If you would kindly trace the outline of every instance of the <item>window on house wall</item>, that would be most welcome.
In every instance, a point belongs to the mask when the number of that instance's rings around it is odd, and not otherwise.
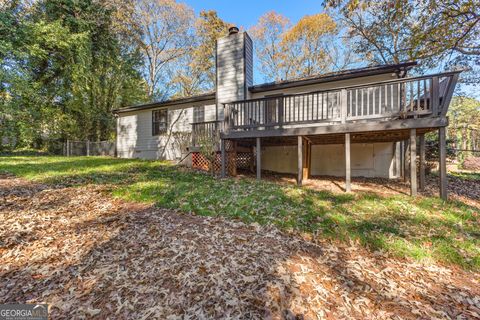
[[[205,106],[195,106],[193,109],[193,122],[195,123],[204,122],[205,120]]]
[[[166,109],[162,109],[158,110],[154,110],[152,113],[152,135],[159,135],[166,132],[167,131],[168,123],[168,110]]]

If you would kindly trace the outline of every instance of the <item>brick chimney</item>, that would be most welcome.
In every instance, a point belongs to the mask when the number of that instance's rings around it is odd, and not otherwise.
[[[220,112],[220,119],[223,119],[223,103],[239,100],[249,99],[248,87],[253,85],[253,44],[251,39],[246,32],[239,32],[238,27],[231,27],[227,36],[217,39],[216,50],[216,93],[218,108]]]

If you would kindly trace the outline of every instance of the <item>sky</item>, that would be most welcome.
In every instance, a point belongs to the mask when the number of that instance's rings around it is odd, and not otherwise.
[[[322,0],[238,0],[234,1],[224,0],[179,0],[193,8],[196,14],[203,10],[216,10],[220,18],[241,28],[247,30],[258,22],[258,19],[267,12],[272,10],[289,18],[294,25],[299,19],[305,15],[320,13],[324,10]],[[466,85],[458,85],[456,90],[463,91],[468,95],[473,96],[480,99],[480,91],[476,86]],[[261,83],[267,80],[260,73],[257,67],[254,73],[254,83]],[[435,73],[439,70],[432,70],[426,73]]]
[[[186,0],[183,1],[193,8],[197,14],[202,10],[214,10],[218,12],[220,18],[226,21],[248,30],[251,26],[255,25],[259,18],[265,13],[272,10],[289,18],[294,23],[298,21],[303,15],[319,13],[323,11],[322,0],[275,0],[238,0],[234,1],[222,0]]]
[[[192,7],[197,15],[203,10],[215,10],[221,19],[225,21],[233,24],[240,28],[247,30],[256,24],[261,16],[270,11],[274,11],[283,15],[290,19],[293,25],[304,16],[310,14],[315,14],[323,11],[322,0],[275,0],[238,0],[234,1],[218,0],[178,0]],[[257,64],[255,64],[254,79],[255,84],[272,81],[264,76],[259,69]]]

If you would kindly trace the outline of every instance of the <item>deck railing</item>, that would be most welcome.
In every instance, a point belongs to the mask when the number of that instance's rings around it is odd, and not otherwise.
[[[202,122],[192,123],[192,146],[199,146],[207,141],[211,141],[218,136],[218,131],[220,128],[220,121],[206,121]]]
[[[224,130],[244,130],[271,129],[300,124],[347,122],[372,119],[393,118],[412,118],[445,115],[457,80],[459,72],[450,72],[433,75],[398,79],[347,87],[338,88],[330,90],[239,101],[225,104],[225,115]]]

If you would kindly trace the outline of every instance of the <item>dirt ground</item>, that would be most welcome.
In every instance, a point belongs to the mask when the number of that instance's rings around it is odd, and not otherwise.
[[[327,241],[309,242],[298,236],[283,233],[273,228],[208,217],[194,216],[114,199],[102,187],[90,186],[76,188],[52,187],[2,175],[0,184],[0,303],[49,303],[52,319],[321,319],[361,318],[374,319],[454,318],[459,319],[480,318],[480,274],[455,268],[391,258],[380,252],[370,252],[355,243],[345,244]]]
[[[351,185],[352,192],[359,193],[374,193],[385,196],[399,194],[410,195],[410,185],[409,180],[397,179],[353,177]],[[450,175],[448,176],[448,193],[449,199],[461,201],[469,205],[480,209],[480,180],[466,180]],[[304,181],[303,186],[319,190],[326,190],[335,193],[344,193],[345,189],[345,178],[329,176],[312,176],[311,178]],[[281,174],[270,172],[262,172],[262,179],[279,183],[290,184],[296,184],[296,175],[288,174]],[[431,175],[426,175],[426,185],[424,190],[418,190],[419,195],[430,196],[439,196],[439,184],[438,177]],[[241,172],[240,176],[253,177],[252,173],[246,172]]]

